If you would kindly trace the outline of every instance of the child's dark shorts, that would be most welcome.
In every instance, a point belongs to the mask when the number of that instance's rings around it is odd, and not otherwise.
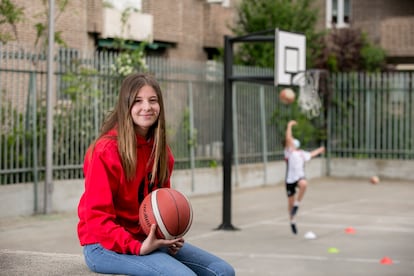
[[[286,183],[286,188],[287,196],[290,197],[295,195],[296,193],[296,189],[299,181],[297,181],[293,183]]]
[[[290,197],[295,195],[296,193],[296,189],[298,185],[299,181],[303,178],[299,178],[301,179],[298,179],[298,181],[291,183],[286,183],[286,188],[287,196]]]

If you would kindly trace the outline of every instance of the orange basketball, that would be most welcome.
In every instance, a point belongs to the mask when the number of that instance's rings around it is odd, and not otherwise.
[[[294,102],[296,96],[294,91],[291,89],[289,88],[285,88],[281,90],[279,94],[279,98],[282,102],[282,103],[286,104],[290,104]]]
[[[373,176],[370,178],[370,182],[373,184],[378,184],[379,182],[380,181],[378,176]]]
[[[185,235],[191,227],[193,215],[192,207],[187,197],[177,190],[169,188],[160,188],[147,195],[144,199],[140,206],[139,215],[140,224],[144,232],[148,235],[152,224],[157,224],[157,229],[156,234],[158,238],[165,239],[173,239],[181,237]]]

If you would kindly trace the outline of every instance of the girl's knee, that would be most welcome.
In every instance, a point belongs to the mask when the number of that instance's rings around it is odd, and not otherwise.
[[[215,269],[217,273],[216,275],[221,276],[233,276],[235,275],[235,271],[233,267],[228,263],[224,261],[219,262],[221,263],[216,263],[215,265]]]

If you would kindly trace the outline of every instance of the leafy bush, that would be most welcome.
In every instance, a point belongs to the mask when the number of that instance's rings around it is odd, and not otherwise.
[[[342,29],[332,28],[319,43],[325,46],[316,59],[315,67],[329,70],[331,72],[341,72],[364,71],[372,72],[386,69],[385,68],[385,51],[381,49],[381,48],[370,43],[366,35],[358,29],[346,28]]]

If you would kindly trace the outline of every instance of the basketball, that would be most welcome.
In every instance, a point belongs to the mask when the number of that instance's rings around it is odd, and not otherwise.
[[[292,89],[288,88],[284,88],[286,89],[282,89],[279,94],[279,98],[282,102],[282,103],[286,104],[290,104],[294,102],[295,98],[295,93]]]
[[[144,232],[148,235],[152,224],[156,224],[157,226],[156,236],[161,239],[173,239],[181,237],[185,235],[191,227],[193,215],[192,207],[187,197],[177,190],[169,188],[161,188],[156,190],[155,190],[146,196],[140,206],[139,211],[139,216],[140,224]]]
[[[370,179],[371,184],[375,184],[379,183],[379,177],[375,176],[372,176]]]

